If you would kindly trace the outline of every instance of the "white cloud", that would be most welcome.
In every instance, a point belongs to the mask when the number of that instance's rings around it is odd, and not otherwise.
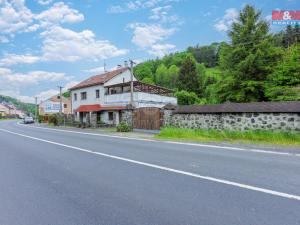
[[[17,32],[24,32],[29,25],[33,22],[33,16],[34,16],[30,10],[25,6],[24,1],[24,0],[4,0],[0,1],[0,28],[2,35],[9,34],[13,34]]]
[[[31,86],[37,85],[52,82],[54,87],[57,82],[61,83],[68,82],[63,86],[65,86],[64,91],[78,83],[78,82],[72,80],[72,76],[68,76],[64,73],[61,73],[45,71],[32,71],[25,73],[21,73],[15,72],[8,68],[0,67],[0,94],[1,94],[13,97],[25,102],[34,103],[34,96],[38,96],[40,99],[50,97],[53,95],[58,93],[58,88],[54,94],[53,88],[52,91],[45,91],[38,93],[33,96],[21,95],[21,91]]]
[[[177,30],[173,28],[163,28],[161,25],[157,24],[141,24],[137,23],[135,24],[131,24],[130,23],[129,28],[133,29],[133,35],[132,42],[136,45],[142,49],[144,49],[149,53],[156,56],[162,56],[168,52],[173,49],[177,47],[171,44],[161,43],[161,42],[166,40],[169,37]]]
[[[59,94],[59,89],[49,89],[45,91],[43,91],[41,92],[36,94],[35,96],[37,96],[39,100],[39,102],[42,101],[46,100],[51,97],[55,95]],[[68,89],[78,84],[80,82],[76,81],[71,81],[67,83],[63,86],[62,92],[64,92],[68,91]]]
[[[84,16],[76,10],[75,9],[71,9],[69,6],[62,2],[57,2],[59,3],[56,3],[50,8],[46,10],[35,16],[35,19],[37,19],[42,27],[44,27],[57,24],[68,23],[73,23],[80,22],[84,20]]]
[[[52,0],[38,0],[37,2],[41,5],[48,5],[54,1]]]
[[[35,63],[41,59],[37,56],[34,56],[30,54],[19,55],[15,54],[7,54],[1,59],[0,60],[0,66],[9,66],[17,64],[30,64]]]
[[[2,87],[5,87],[7,83],[8,84],[14,86],[18,86],[35,85],[39,84],[41,82],[48,82],[67,81],[71,79],[72,78],[63,73],[52,72],[44,71],[31,71],[27,73],[21,73],[15,72],[10,69],[6,68],[0,68],[0,83]]]
[[[161,6],[151,9],[151,14],[149,18],[149,19],[158,21],[162,23],[174,23],[178,21],[179,19],[177,15],[169,15],[169,11],[173,8],[172,7],[171,5],[167,5],[165,6]]]
[[[8,43],[9,42],[8,38],[7,38],[4,36],[0,36],[0,43]]]
[[[153,8],[159,5],[160,4],[168,4],[174,2],[178,2],[181,0],[137,0],[133,1],[127,1],[121,5],[115,5],[111,6],[108,10],[109,13],[123,13],[131,11],[135,11],[140,9]]]
[[[138,46],[142,48],[150,47],[155,44],[159,41],[165,40],[167,38],[171,35],[174,34],[175,30],[174,28],[167,29],[158,24],[141,24],[137,23],[135,24],[130,24],[129,27],[134,30],[133,31],[133,35],[132,42]]]
[[[47,28],[50,26],[66,23],[74,23],[79,22],[84,20],[84,16],[78,11],[69,7],[68,5],[62,2],[55,3],[52,7],[41,12],[36,14],[32,13],[30,9],[25,6],[25,0],[0,0],[0,28],[1,32],[0,41],[2,43],[6,43],[18,33],[31,32],[35,31],[41,28]]]
[[[77,32],[57,26],[55,26],[41,33],[41,37],[44,38],[42,50],[43,53],[42,60],[49,61],[67,61],[72,62],[83,59],[97,61],[103,59],[114,57],[122,55],[127,54],[128,50],[124,49],[119,49],[108,41],[106,40],[99,40],[95,38],[95,34],[89,30],[84,30],[80,32]]]
[[[161,57],[175,50],[176,48],[176,46],[171,44],[156,44],[150,47],[152,48],[149,50],[148,51],[150,54],[158,57]]]
[[[216,21],[218,22],[215,24],[214,25],[215,29],[220,32],[227,32],[230,28],[233,22],[237,21],[239,14],[238,10],[234,8],[230,8],[225,11],[225,15],[220,19]]]
[[[10,74],[6,76],[6,79],[10,82],[14,82],[19,83],[23,85],[35,85],[43,81],[51,82],[55,82],[68,79],[64,73],[60,73],[41,71],[32,71],[28,73],[22,73]]]
[[[103,66],[101,67],[97,67],[85,70],[82,71],[85,72],[93,74],[100,74],[104,72],[104,67]]]
[[[50,90],[43,91],[39,93],[38,92],[35,96],[38,98],[38,102],[46,100],[55,95],[59,94],[59,90],[57,89],[48,89]]]

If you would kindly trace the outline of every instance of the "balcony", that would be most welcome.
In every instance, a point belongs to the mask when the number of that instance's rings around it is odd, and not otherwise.
[[[153,85],[149,85],[136,81],[132,83],[134,88],[133,97],[133,103],[135,107],[162,107],[167,104],[171,103],[172,104],[177,104],[177,99],[172,96],[173,92],[174,91],[164,88]],[[104,105],[112,105],[125,106],[130,104],[130,82],[118,84],[111,86],[106,86],[106,93],[104,97]]]

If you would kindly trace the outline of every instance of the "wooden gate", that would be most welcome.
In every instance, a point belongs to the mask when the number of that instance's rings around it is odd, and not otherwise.
[[[133,127],[137,129],[157,130],[159,130],[162,124],[162,114],[159,108],[149,107],[145,107],[143,108],[139,108],[135,110],[134,109]]]

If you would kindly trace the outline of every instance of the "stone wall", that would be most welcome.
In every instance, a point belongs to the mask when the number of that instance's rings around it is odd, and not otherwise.
[[[175,114],[172,113],[172,110],[165,110],[164,115],[164,126],[171,126],[183,128],[201,129],[236,130],[255,130],[260,129],[269,130],[300,131],[300,113],[207,113]]]
[[[122,110],[122,120],[120,121],[125,121],[127,124],[131,126],[133,122],[133,110],[129,109],[127,110]]]

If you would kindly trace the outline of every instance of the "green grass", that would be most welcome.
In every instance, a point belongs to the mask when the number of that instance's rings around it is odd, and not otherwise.
[[[9,120],[16,120],[16,118],[0,118],[0,121]]]
[[[291,132],[269,131],[262,130],[252,131],[231,131],[225,130],[221,131],[215,130],[208,130],[196,129],[198,130],[178,128],[167,127],[162,129],[160,133],[155,136],[160,139],[191,141],[210,142],[220,142],[243,143],[257,143],[266,144],[285,145],[300,146],[300,132]]]

